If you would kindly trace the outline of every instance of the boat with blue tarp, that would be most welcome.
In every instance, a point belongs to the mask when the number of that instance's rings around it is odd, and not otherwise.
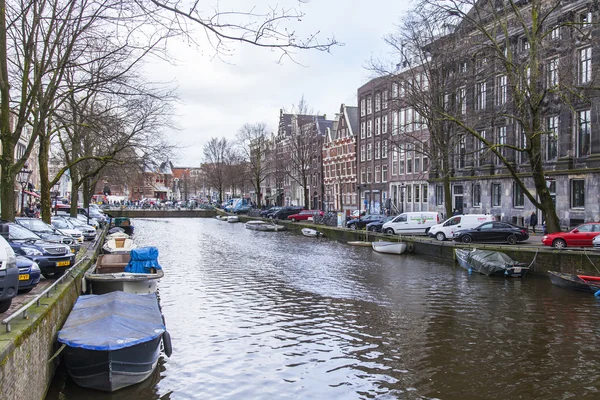
[[[133,248],[129,254],[104,254],[99,256],[95,264],[84,276],[86,289],[86,293],[102,294],[117,291],[122,291],[134,294],[141,294],[156,293],[157,281],[164,276],[164,272],[158,261],[158,248],[150,246],[149,247]]]
[[[83,387],[112,392],[143,381],[150,376],[156,367],[161,350],[160,345],[162,341],[165,354],[170,357],[172,349],[170,339],[158,302],[156,294],[137,295],[117,291],[101,295],[84,295],[79,297],[63,327],[58,333],[58,341],[66,346],[62,354],[68,372],[73,381]]]

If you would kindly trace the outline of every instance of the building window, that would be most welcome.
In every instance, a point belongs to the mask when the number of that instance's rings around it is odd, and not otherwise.
[[[591,11],[587,10],[584,10],[579,13],[577,17],[577,22],[582,25],[582,29],[583,28],[589,27],[592,23],[592,15]]]
[[[407,198],[407,202],[410,203],[412,202],[412,187],[411,185],[407,185],[406,188]]]
[[[381,181],[383,182],[387,182],[388,180],[388,169],[387,165],[383,165],[381,168]]]
[[[590,110],[577,111],[577,154],[579,157],[586,156],[590,155],[591,149],[590,150],[591,130],[591,114]]]
[[[414,186],[414,201],[415,203],[419,203],[420,201],[420,185],[416,184]]]
[[[423,184],[422,187],[422,201],[423,203],[427,203],[428,201],[428,186],[427,184]]]
[[[364,98],[362,98],[360,104],[361,112],[361,116],[365,116],[366,112],[366,102]]]
[[[578,75],[580,84],[585,84],[591,82],[592,76],[592,47],[587,47],[578,50]]]
[[[407,144],[406,149],[406,161],[407,159],[406,166],[406,173],[412,173],[413,171],[413,166],[412,162],[413,156],[412,146],[411,144]]]
[[[547,133],[544,138],[545,140],[544,146],[545,154],[545,160],[553,160],[557,158],[557,146],[558,138],[559,120],[558,116],[547,117]]]
[[[496,78],[496,104],[498,105],[502,105],[506,103],[507,101],[507,79],[506,75],[501,75],[497,77]]]
[[[444,204],[444,189],[442,185],[436,185],[435,192],[435,194],[436,206],[440,206]]]
[[[367,183],[366,182],[366,171],[367,170],[363,169],[361,171],[361,184]]]
[[[551,32],[551,40],[559,40],[561,35],[560,34],[560,26],[557,26],[553,28]]]
[[[380,182],[381,174],[381,168],[378,164],[375,168],[375,182],[378,183]]]
[[[527,141],[526,135],[524,129],[521,125],[517,125],[515,129],[517,133],[516,142],[516,147],[524,151],[515,150],[516,154],[516,163],[525,163],[527,160],[527,154],[524,150],[526,149],[526,139]]]
[[[485,110],[486,106],[486,97],[487,95],[486,82],[479,82],[478,84],[477,82],[476,103],[476,109],[479,110]]]
[[[472,201],[473,207],[481,207],[481,185],[479,184],[473,184],[472,191]]]
[[[551,59],[548,63],[546,67],[546,84],[548,89],[554,88],[554,87],[558,86],[559,82],[559,71],[558,67],[559,65],[559,61],[558,57]]]
[[[381,141],[380,143],[379,141],[375,143],[375,159],[380,159],[381,157]]]
[[[366,158],[365,157],[365,146],[363,145],[361,145],[360,152],[360,161],[363,162],[364,162]]]
[[[458,139],[458,142],[456,146],[456,168],[458,169],[462,169],[465,167],[466,159],[466,140],[465,135],[460,135]]]
[[[375,110],[376,112],[380,111],[381,107],[381,95],[380,93],[376,93],[375,96]]]
[[[367,111],[367,115],[370,115],[372,112],[372,100],[371,96],[368,96],[366,102]]]
[[[502,126],[504,127],[499,127],[497,131],[497,137],[498,151],[502,156],[506,155],[505,151],[506,149],[505,144],[506,146],[506,139],[507,131],[506,126]],[[496,164],[498,165],[502,164],[502,161],[500,157],[496,157]]]
[[[585,208],[585,202],[584,179],[572,179],[571,182],[571,208]]]
[[[385,90],[383,93],[383,109],[387,109],[388,107],[388,97],[389,93],[388,90]]]
[[[466,99],[466,88],[462,87],[458,89],[458,99],[457,99],[459,106],[460,104],[461,115],[466,115],[466,106],[467,108]]]
[[[364,122],[361,122],[360,131],[360,137],[361,139],[365,139],[366,135],[366,122],[362,121]]]
[[[387,131],[388,123],[388,116],[386,115],[385,114],[382,118],[382,133],[385,134],[386,134],[388,130]]]
[[[478,167],[482,166],[484,163],[484,149],[485,145],[483,141],[476,137],[474,139],[474,150],[475,148],[474,157],[474,164],[477,168]],[[479,136],[483,139],[485,140],[485,130],[480,130],[482,131],[478,131]]]
[[[392,176],[397,176],[398,168],[398,152],[397,150],[393,150],[392,153]]]
[[[405,173],[405,153],[403,145],[399,146],[399,174],[402,175]]]
[[[398,83],[394,82],[392,85],[392,98],[396,98],[398,97],[399,89]]]
[[[381,121],[380,117],[377,117],[375,120],[375,135],[380,135],[381,133]]]
[[[372,181],[372,171],[371,167],[368,167],[367,170],[367,183],[371,183]]]
[[[423,155],[423,172],[427,172],[428,170],[429,165],[428,162],[428,157],[425,155]]]
[[[501,184],[492,184],[492,207],[496,207],[501,206]]]
[[[522,37],[520,40],[521,44],[520,42],[521,47],[521,51],[527,51],[530,49],[530,45],[526,37]]]
[[[518,185],[515,181],[513,184],[513,206],[516,207],[523,207],[524,205],[524,193],[520,185]]]
[[[373,160],[372,159],[372,145],[373,144],[369,143],[367,145],[367,153],[366,158],[367,156],[367,161]]]
[[[369,137],[373,136],[372,135],[372,120],[369,119],[367,122],[366,132],[366,136]]]
[[[382,148],[381,153],[382,151],[381,158],[383,159],[387,159],[388,157],[388,143],[387,139],[382,141]]]
[[[406,111],[406,124],[405,131],[408,132],[412,132],[413,130],[413,109],[411,108],[407,108]]]
[[[399,125],[398,119],[399,115],[403,115],[403,110],[401,109],[398,113],[396,112],[392,112],[392,135],[394,135],[398,134],[399,130],[398,131]]]

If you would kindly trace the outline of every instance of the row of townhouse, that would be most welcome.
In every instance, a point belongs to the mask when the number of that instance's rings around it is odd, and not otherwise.
[[[416,211],[445,211],[445,195],[439,171],[440,160],[431,159],[431,141],[426,122],[417,110],[403,84],[418,81],[420,90],[430,90],[426,71],[418,68],[406,68],[388,76],[374,79],[357,89],[358,107],[342,105],[334,120],[328,122],[324,116],[297,115],[280,113],[278,133],[274,139],[272,162],[278,166],[262,188],[268,204],[304,204],[305,193],[300,180],[291,178],[290,169],[294,167],[291,142],[304,125],[311,127],[314,146],[321,147],[321,152],[311,151],[311,164],[306,166],[311,179],[307,182],[310,208],[330,210],[365,210],[370,213]],[[553,195],[561,225],[571,226],[583,221],[600,220],[600,122],[600,99],[594,84],[600,76],[600,30],[594,22],[599,12],[592,1],[570,1],[553,8],[547,23],[556,26],[544,40],[546,49],[540,69],[545,85],[551,88],[566,84],[583,89],[583,94],[568,102],[550,89],[543,105],[544,134],[542,149],[547,188]],[[475,50],[459,62],[453,62],[455,111],[485,139],[500,146],[502,154],[525,180],[525,185],[531,192],[535,191],[526,154],[510,147],[525,147],[526,139],[519,124],[507,117],[514,109],[514,87],[500,65],[483,52]],[[457,135],[449,150],[452,209],[467,213],[490,213],[506,221],[523,224],[532,211],[538,212],[509,174],[507,167],[477,139],[471,135]],[[510,47],[504,51],[514,53],[515,60],[527,61],[529,46],[522,31],[510,32]],[[581,25],[579,29],[572,29],[573,22]],[[466,34],[458,29],[453,35]]]

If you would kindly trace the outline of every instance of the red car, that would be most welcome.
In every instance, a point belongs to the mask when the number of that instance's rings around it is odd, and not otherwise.
[[[600,235],[600,222],[589,222],[581,225],[568,232],[557,232],[545,235],[542,239],[542,243],[545,245],[560,249],[564,248],[568,246],[575,247],[592,247],[592,241],[596,235]]]
[[[292,221],[293,222],[307,220],[317,215],[323,216],[323,211],[315,210],[303,210],[299,212],[299,213],[288,216],[287,219]]]

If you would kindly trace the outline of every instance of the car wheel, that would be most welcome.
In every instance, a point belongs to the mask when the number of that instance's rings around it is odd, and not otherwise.
[[[351,230],[356,230],[357,228],[356,224],[351,224],[350,227]]]
[[[390,234],[395,234],[394,230],[392,229],[394,228],[386,228],[385,231],[385,233]]]
[[[435,236],[438,241],[442,241],[446,240],[446,237],[444,233],[442,232],[438,232]]]
[[[464,235],[461,239],[462,242],[465,243],[471,243],[472,241],[472,237],[469,235]]]
[[[567,247],[566,241],[562,239],[557,239],[553,241],[552,246],[553,247],[557,249],[562,249]]]
[[[509,235],[506,240],[508,244],[513,245],[517,243],[518,241],[516,236],[514,235]]]
[[[430,228],[427,228],[425,231],[425,235],[428,235],[430,230]]]
[[[50,279],[55,279],[63,275],[65,271],[58,271],[60,272],[55,272],[51,273],[47,272],[42,272],[42,274],[45,278]]]
[[[0,302],[0,313],[4,313],[5,312],[10,308],[12,300],[12,297],[11,299]]]
[[[296,222],[298,221],[294,218],[292,218],[291,220],[292,222]]]

